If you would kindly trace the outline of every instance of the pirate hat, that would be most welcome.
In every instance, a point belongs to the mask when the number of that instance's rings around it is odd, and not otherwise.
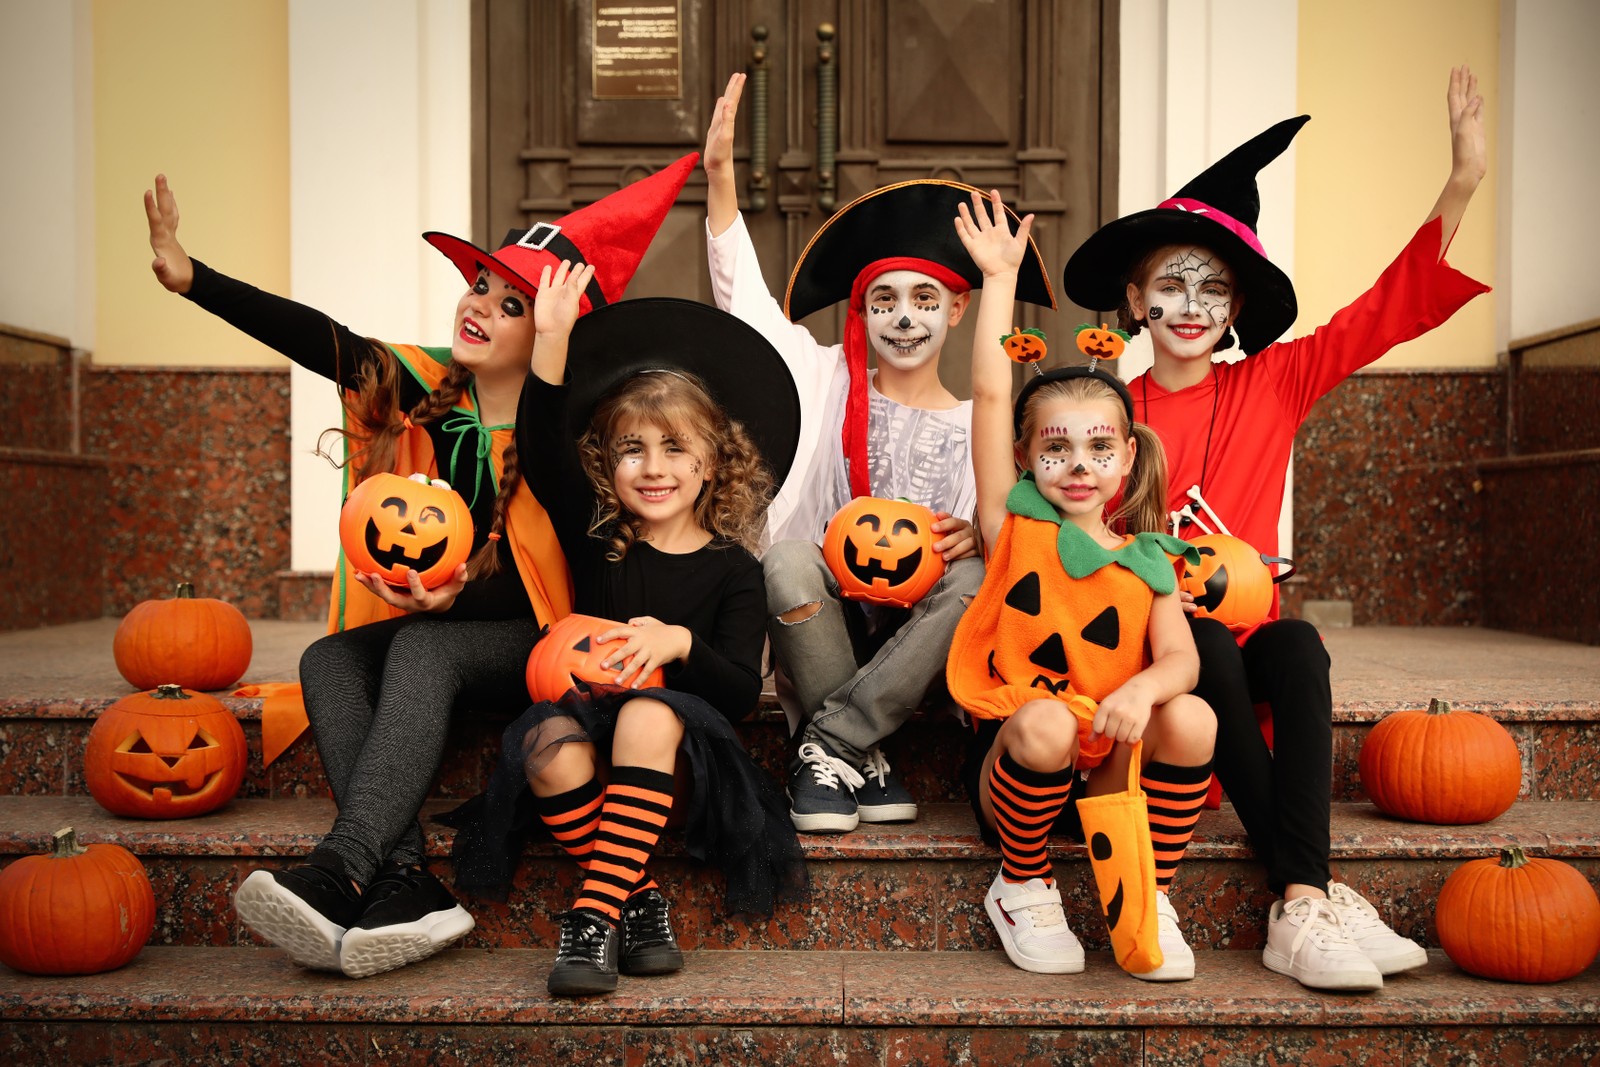
[[[863,269],[886,259],[920,259],[960,278],[962,284],[954,285],[930,271],[948,287],[960,292],[982,286],[982,277],[953,227],[959,205],[971,203],[971,193],[982,191],[961,183],[937,179],[922,179],[892,184],[865,194],[835,212],[811,239],[793,268],[784,300],[784,311],[793,322],[849,297]],[[1019,272],[1016,299],[1054,309],[1056,305],[1047,271],[1037,247],[1030,236],[1028,253]],[[1020,221],[1014,212],[1007,208],[1013,231]]]
[[[699,153],[691,153],[661,170],[551,222],[540,222],[526,230],[512,230],[493,255],[462,239],[436,231],[425,232],[424,239],[451,260],[469,283],[476,279],[480,269],[488,268],[531,296],[535,292],[542,267],[558,267],[562,260],[595,265],[595,274],[580,303],[580,315],[621,299],[650,243],[697,162]]]
[[[1251,355],[1274,341],[1290,327],[1297,315],[1296,298],[1291,280],[1269,260],[1255,231],[1261,209],[1256,174],[1285,150],[1309,117],[1304,115],[1278,123],[1231,151],[1155,208],[1131,214],[1102,226],[1073,253],[1063,271],[1063,286],[1068,298],[1083,307],[1105,311],[1123,306],[1130,274],[1144,256],[1156,248],[1175,244],[1204,246],[1221,255],[1237,277],[1243,306],[1234,324],[1243,351]]]
[[[753,327],[738,318],[709,305],[677,298],[656,297],[619,301],[579,318],[570,335],[567,365],[571,385],[567,403],[568,424],[576,431],[587,424],[597,401],[623,380],[641,372],[667,371],[693,374],[706,385],[714,400],[746,428],[779,485],[789,473],[798,443],[801,411],[796,384],[777,350]]]

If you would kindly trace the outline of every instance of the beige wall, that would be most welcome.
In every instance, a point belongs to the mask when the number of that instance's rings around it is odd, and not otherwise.
[[[1307,1],[1299,4],[1299,102],[1312,119],[1297,139],[1294,279],[1301,313],[1292,333],[1308,333],[1366,288],[1415,231],[1435,201],[1449,171],[1450,151],[1445,93],[1450,65],[1467,60],[1478,75],[1486,103],[1491,170],[1474,198],[1447,257],[1452,265],[1487,284],[1495,283],[1497,175],[1494,164],[1500,109],[1499,1],[1490,0],[1350,0],[1337,4]],[[1377,367],[1490,366],[1496,361],[1496,301],[1479,297],[1441,327],[1388,353]]]
[[[284,0],[163,0],[159,4],[96,0],[92,6],[96,263],[95,359],[100,364],[279,365],[284,359],[163,289],[153,279],[141,197],[158,170],[167,174],[178,197],[183,220],[179,235],[187,250],[219,269],[273,292],[289,292],[289,137],[287,11]]]

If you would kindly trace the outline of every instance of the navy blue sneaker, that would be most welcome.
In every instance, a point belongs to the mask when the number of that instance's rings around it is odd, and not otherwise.
[[[892,770],[880,749],[874,748],[860,769],[865,784],[855,790],[860,823],[880,823],[914,821],[918,813],[917,805],[904,785]]]
[[[791,806],[791,819],[796,830],[809,833],[848,832],[856,828],[860,820],[854,789],[864,784],[863,776],[819,742],[806,742],[801,744],[789,768],[788,792]]]

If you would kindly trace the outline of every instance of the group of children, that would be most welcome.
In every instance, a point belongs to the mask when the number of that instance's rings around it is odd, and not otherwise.
[[[307,707],[339,816],[304,864],[250,873],[235,895],[240,918],[303,965],[362,977],[424,958],[471,930],[473,918],[426,868],[419,814],[456,707],[519,709],[485,794],[452,814],[457,888],[505,893],[528,834],[541,828],[581,865],[581,887],[559,926],[552,995],[607,993],[622,975],[666,974],[683,967],[667,902],[648,865],[668,825],[681,823],[690,855],[723,871],[729,911],[766,913],[807,888],[797,832],[845,832],[862,822],[914,820],[918,808],[880,747],[943,683],[974,729],[963,773],[981,833],[1002,855],[984,902],[1009,959],[1030,972],[1071,973],[1084,967],[1045,848],[1053,828],[1072,829],[1073,798],[1107,796],[1134,775],[1147,798],[1158,951],[1136,978],[1180,981],[1196,971],[1168,893],[1215,771],[1275,891],[1263,962],[1315,989],[1372,989],[1426,957],[1329,871],[1331,703],[1327,656],[1309,624],[1275,618],[1239,636],[1195,612],[1172,571],[1189,529],[1167,522],[1196,492],[1255,548],[1273,555],[1291,444],[1313,403],[1352,372],[1443,321],[1484,287],[1446,266],[1442,256],[1486,167],[1481,102],[1469,70],[1450,76],[1451,174],[1432,213],[1374,287],[1308,337],[1276,343],[1296,315],[1293,287],[1256,238],[1256,173],[1285,149],[1304,119],[1281,123],[1222,159],[1163,204],[1102,226],[1065,265],[1065,295],[1086,308],[1119,308],[1125,330],[1150,332],[1155,365],[1128,384],[1093,364],[1032,373],[1018,398],[1002,343],[1017,299],[1054,307],[1049,275],[1021,220],[999,198],[944,181],[910,182],[877,190],[836,212],[802,254],[781,307],[767,288],[737,206],[731,151],[743,74],[731,78],[706,135],[707,241],[716,308],[679,300],[621,300],[632,271],[694,164],[693,156],[567,217],[515,232],[494,252],[444,234],[426,235],[467,280],[447,350],[381,343],[191,261],[177,240],[177,202],[163,177],[145,200],[158,280],[332,382],[344,392],[348,484],[382,470],[444,478],[466,499],[475,521],[474,554],[443,586],[399,589],[340,565],[329,635],[307,649],[300,668]],[[818,547],[834,510],[856,496],[904,497],[933,510],[943,578],[911,609],[866,608],[844,598]],[[527,705],[523,668],[543,629],[574,611],[612,620],[614,684],[577,685],[558,701]],[[793,735],[786,794],[749,760],[732,726],[756,707],[768,637]],[[955,398],[938,378],[947,333],[966,313],[979,288],[970,402]],[[844,343],[822,347],[795,320],[847,299]],[[1257,726],[1256,704],[1272,711],[1273,749]],[[1235,342],[1250,357],[1233,365],[1211,359]]]

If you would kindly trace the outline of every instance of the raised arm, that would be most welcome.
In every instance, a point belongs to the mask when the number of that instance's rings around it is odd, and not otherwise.
[[[739,212],[732,156],[737,109],[746,75],[736,72],[730,77],[723,95],[717,100],[709,126],[702,160],[708,179],[707,204],[708,225],[712,237],[720,236],[735,220]]]
[[[595,271],[593,264],[580,264],[575,270],[569,261],[565,260],[553,271],[547,264],[541,271],[538,290],[534,300],[534,322],[536,333],[531,358],[531,371],[543,381],[555,385],[564,385],[570,334],[579,313],[581,298]]]
[[[164,174],[158,174],[155,179],[155,189],[144,192],[144,202],[149,230],[149,241],[156,258],[152,261],[152,270],[162,285],[170,291],[181,295],[187,293],[193,284],[194,270],[192,261],[176,238],[179,216],[177,204]]]
[[[991,191],[989,206],[978,192],[972,193],[972,209],[960,204],[955,226],[961,240],[984,277],[977,314],[971,373],[972,400],[972,452],[977,498],[978,521],[984,545],[994,545],[1005,517],[1005,500],[1016,480],[1011,411],[1012,364],[1002,347],[1000,338],[1011,331],[1018,271],[1026,253],[1033,215],[1025,216],[1013,236],[999,191]]]
[[[1486,141],[1483,122],[1484,101],[1478,90],[1477,78],[1467,64],[1451,69],[1447,94],[1452,160],[1450,174],[1435,204],[1424,221],[1441,218],[1441,243],[1438,257],[1442,259],[1473,195],[1486,173],[1487,163]]]

